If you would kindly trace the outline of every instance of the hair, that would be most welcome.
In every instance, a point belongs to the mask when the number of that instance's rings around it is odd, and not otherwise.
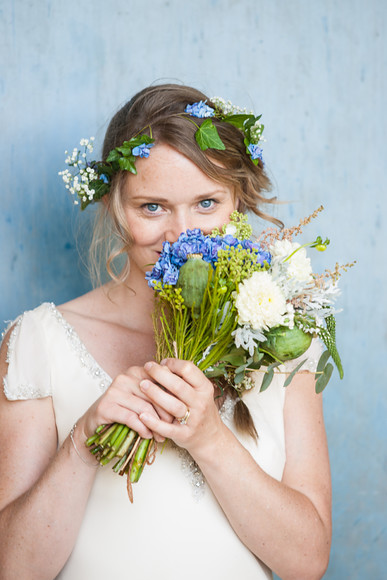
[[[265,205],[276,203],[276,197],[267,198],[264,193],[270,191],[271,183],[261,162],[255,166],[247,154],[242,132],[231,124],[212,118],[221,139],[225,146],[225,150],[208,149],[202,152],[195,139],[196,127],[187,116],[183,115],[186,105],[205,100],[209,106],[214,106],[210,99],[203,93],[189,86],[170,84],[162,84],[145,88],[139,92],[114,115],[107,129],[103,145],[102,157],[105,161],[110,151],[138,134],[151,134],[157,144],[167,144],[189,159],[210,178],[231,188],[238,202],[238,208],[240,212],[250,211],[261,218],[282,227],[283,223],[263,211]],[[109,277],[118,283],[123,283],[129,274],[130,266],[128,253],[131,243],[131,234],[126,223],[122,200],[123,187],[127,176],[125,171],[120,171],[113,178],[110,192],[107,197],[107,203],[100,203],[100,210],[97,216],[89,255],[90,269],[94,282],[101,283],[100,264],[105,263]],[[255,430],[251,417],[246,420],[246,407],[240,399],[235,407],[236,423],[242,431],[248,432],[254,436]],[[124,264],[117,268],[116,259],[120,256],[124,258]],[[203,119],[194,119],[198,125]]]

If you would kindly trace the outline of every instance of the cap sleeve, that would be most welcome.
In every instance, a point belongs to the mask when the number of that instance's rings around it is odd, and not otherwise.
[[[314,373],[316,371],[319,360],[323,351],[323,346],[321,342],[318,338],[314,338],[312,341],[310,346],[306,352],[302,355],[296,359],[290,360],[285,363],[286,372],[292,372],[301,361],[307,358],[305,364],[300,368],[300,372],[303,371],[309,371]]]
[[[8,400],[23,400],[47,397],[52,395],[50,376],[50,370],[41,312],[38,307],[36,310],[26,312],[10,325],[11,332],[9,336],[6,362],[8,363],[8,371],[3,380],[4,392]]]

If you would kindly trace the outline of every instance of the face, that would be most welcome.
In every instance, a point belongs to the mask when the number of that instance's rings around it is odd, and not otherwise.
[[[139,158],[136,163],[137,175],[128,174],[123,195],[123,202],[127,223],[132,235],[133,243],[129,252],[132,268],[134,264],[142,271],[150,270],[149,266],[158,260],[164,241],[175,242],[182,232],[188,229],[200,228],[205,234],[229,221],[229,216],[236,208],[233,192],[230,188],[211,179],[186,157],[167,145],[160,144],[153,147],[148,158]]]

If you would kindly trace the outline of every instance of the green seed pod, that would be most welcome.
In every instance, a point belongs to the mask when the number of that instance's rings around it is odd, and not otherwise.
[[[273,328],[268,332],[266,341],[260,345],[262,349],[269,352],[282,361],[290,360],[300,357],[309,347],[312,340],[312,336],[310,333],[306,333],[297,327],[290,329],[284,326],[280,326]]]
[[[200,254],[190,254],[187,261],[180,269],[179,276],[176,287],[182,289],[181,293],[184,300],[185,305],[189,308],[193,307],[194,315],[199,316],[201,304],[207,284],[210,265],[208,262],[205,262]]]

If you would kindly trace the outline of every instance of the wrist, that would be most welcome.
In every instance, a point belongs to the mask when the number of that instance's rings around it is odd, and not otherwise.
[[[214,465],[219,457],[223,454],[223,450],[227,449],[232,443],[231,439],[235,439],[232,433],[224,423],[221,421],[216,431],[211,436],[207,435],[204,440],[201,440],[199,444],[188,450],[195,461],[200,465],[207,463]]]
[[[98,467],[99,463],[95,457],[90,453],[85,445],[86,438],[84,434],[82,429],[77,427],[77,423],[75,423],[71,429],[69,435],[70,442],[73,450],[78,457],[83,463],[89,467],[94,468]]]

